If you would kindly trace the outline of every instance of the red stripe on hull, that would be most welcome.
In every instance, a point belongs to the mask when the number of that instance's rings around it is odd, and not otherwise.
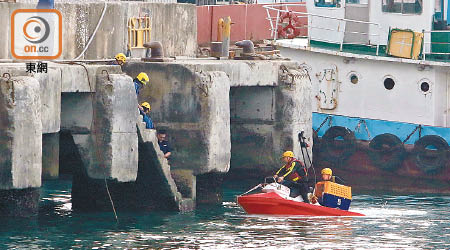
[[[303,202],[298,202],[284,199],[275,193],[271,192],[269,193],[261,193],[242,196],[239,196],[237,200],[239,205],[249,214],[279,215],[292,215],[315,216],[365,216],[362,214],[338,209],[315,205],[308,204]]]

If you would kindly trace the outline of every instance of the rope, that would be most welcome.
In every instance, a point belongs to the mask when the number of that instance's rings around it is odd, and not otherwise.
[[[115,218],[117,223],[119,222],[118,219],[114,204],[109,190],[107,182],[106,177],[104,179],[107,192],[111,203]]]
[[[258,184],[258,185],[254,187],[246,192],[240,195],[241,196],[245,195],[257,189],[258,187],[259,189],[262,185],[263,184]]]
[[[369,131],[368,128],[367,124],[365,120],[360,120],[354,130],[356,132],[360,132],[360,128],[361,124],[364,124],[365,125],[365,129],[368,135],[369,140],[371,140],[372,139]]]
[[[421,137],[421,133],[422,127],[423,126],[419,125],[411,132],[413,133],[410,133],[402,143],[403,144],[405,144],[415,132],[419,129],[419,138]]]
[[[105,2],[102,14],[93,33],[90,38],[87,44],[83,50],[78,57],[77,57],[72,60],[77,60],[85,53],[89,46],[95,36],[98,29],[101,23],[106,12],[107,7],[107,3],[105,0]]]
[[[321,124],[316,130],[314,130],[317,134],[318,132],[326,122],[328,120],[330,120],[329,126],[330,124],[331,126],[331,116],[327,116]]]
[[[119,222],[118,219],[115,207],[109,190],[106,178],[106,168],[104,168],[105,173],[104,178],[106,189],[107,192],[109,197],[114,214],[117,224]],[[107,71],[105,69],[102,73],[102,75],[105,70],[107,74],[107,80],[112,83],[111,78],[110,80],[109,75]],[[98,153],[98,151],[96,151],[97,156],[101,156],[98,158],[103,158],[101,154]],[[98,136],[96,136],[96,141],[98,138]],[[93,109],[94,111],[94,108]],[[97,143],[98,145],[98,142]]]

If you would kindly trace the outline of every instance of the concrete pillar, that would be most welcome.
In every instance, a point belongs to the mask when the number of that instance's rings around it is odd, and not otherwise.
[[[14,77],[10,79],[0,78],[0,187],[1,196],[5,199],[0,199],[0,211],[4,213],[0,215],[20,215],[33,214],[37,212],[37,203],[40,196],[35,194],[37,188],[41,187],[42,155],[42,137],[41,104],[39,83],[36,79],[29,77]]]
[[[137,175],[138,159],[136,123],[138,115],[137,100],[133,83],[129,76],[112,74],[108,76],[100,74],[97,78],[96,91],[93,101],[93,116],[92,129],[90,134],[74,134],[73,137],[78,148],[85,166],[88,176],[94,179],[115,179],[120,182],[127,182],[134,181]]]
[[[175,182],[178,189],[182,195],[183,197],[192,198],[194,201],[196,198],[196,176],[193,175],[193,171],[188,169],[176,169],[171,171],[171,175]]]
[[[97,76],[94,96],[92,98],[92,108],[90,114],[92,121],[89,131],[85,131],[81,134],[71,134],[84,166],[74,171],[72,190],[72,200],[74,209],[87,210],[112,210],[106,187],[106,183],[110,193],[117,209],[130,209],[139,207],[139,200],[132,198],[138,192],[135,183],[138,173],[138,140],[136,126],[138,119],[137,99],[132,79],[125,75],[106,74]],[[66,126],[63,118],[62,125]]]
[[[207,173],[197,176],[196,193],[197,193],[196,200],[197,204],[221,204],[223,199],[223,193],[222,186],[225,174],[223,173]]]
[[[59,176],[59,133],[53,133],[51,134],[43,134],[42,137],[42,179],[46,180],[47,179],[57,179]]]

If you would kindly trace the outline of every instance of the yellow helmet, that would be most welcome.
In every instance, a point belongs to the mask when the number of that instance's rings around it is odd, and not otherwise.
[[[141,72],[137,77],[137,79],[145,85],[149,80],[149,78],[147,74],[143,72]]]
[[[291,151],[285,151],[282,155],[282,157],[294,157],[294,153]]]
[[[321,174],[324,175],[324,174],[328,175],[332,175],[332,170],[329,168],[324,168],[323,170],[322,168]]]
[[[115,57],[116,60],[121,61],[124,63],[126,62],[126,58],[125,54],[121,53],[118,53]]]
[[[143,107],[145,107],[150,110],[151,110],[151,107],[149,103],[148,102],[144,102],[140,105]]]

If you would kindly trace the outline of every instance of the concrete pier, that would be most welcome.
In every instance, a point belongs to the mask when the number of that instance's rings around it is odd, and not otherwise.
[[[139,98],[140,102],[150,100],[152,107],[151,115],[157,128],[168,130],[170,140],[174,147],[174,152],[171,158],[171,167],[176,170],[190,169],[196,177],[197,203],[221,203],[220,193],[223,176],[230,171],[244,179],[250,176],[259,176],[271,173],[280,165],[279,157],[284,150],[294,150],[297,157],[301,157],[297,133],[304,131],[308,142],[312,145],[310,81],[307,72],[294,62],[278,61],[232,61],[188,60],[170,63],[129,63],[123,69],[128,75],[135,76],[140,72],[150,72],[150,84],[143,89]],[[230,158],[235,169],[230,169]]]
[[[41,175],[44,180],[55,178],[61,173],[73,175],[72,198],[73,208],[77,210],[111,211],[110,194],[118,211],[127,210],[150,211],[156,209],[187,211],[194,209],[197,203],[221,203],[221,187],[225,174],[230,172],[244,178],[272,172],[279,164],[279,155],[285,150],[293,150],[299,156],[297,133],[303,130],[311,141],[310,83],[307,72],[298,67],[297,63],[282,61],[231,61],[187,60],[168,63],[152,63],[130,62],[124,69],[125,75],[118,66],[49,64],[49,75],[18,76],[27,74],[21,70],[24,64],[5,64],[0,73],[8,72],[12,77],[1,78],[2,95],[0,109],[2,116],[1,138],[4,142],[1,155],[3,164],[0,187],[3,197],[14,197],[17,202],[0,202],[3,214],[16,215],[35,214],[38,200],[36,193],[41,184]],[[152,117],[158,129],[166,129],[174,151],[169,164],[159,149],[155,130],[145,129],[137,110],[137,102],[148,101],[152,104]],[[151,82],[144,87],[138,101],[132,80],[139,72],[148,72]],[[235,169],[229,169],[232,161]],[[27,204],[19,209],[18,204]]]
[[[311,130],[310,83],[306,74],[296,62],[280,61],[248,61],[188,59],[179,61],[175,56],[195,57],[197,50],[197,29],[196,6],[187,4],[114,1],[110,2],[71,2],[57,1],[55,6],[63,15],[62,27],[64,31],[62,61],[49,62],[47,73],[27,73],[24,62],[15,62],[11,55],[10,18],[5,18],[0,30],[4,37],[0,41],[0,202],[0,215],[16,216],[33,215],[37,213],[39,190],[42,180],[72,176],[72,202],[74,210],[111,210],[110,195],[117,210],[146,210],[162,209],[178,211],[188,211],[194,209],[197,203],[221,203],[221,185],[226,174],[230,172],[242,177],[253,174],[270,172],[279,165],[278,158],[283,150],[292,150],[299,155],[297,133],[303,129],[310,141]],[[171,57],[173,62],[145,63],[139,59],[147,54],[144,48],[129,48],[128,26],[129,18],[151,16],[151,41],[160,41],[166,57]],[[136,105],[147,100],[152,106],[151,116],[158,129],[166,129],[174,151],[169,162],[163,157],[157,144],[154,130],[144,129]],[[36,0],[26,0],[15,3],[0,3],[0,16],[10,17],[14,10],[36,8]],[[85,60],[113,59],[118,52],[132,53],[124,67],[109,65],[108,61],[91,63]],[[145,71],[150,77],[150,81],[136,98],[132,78]]]

